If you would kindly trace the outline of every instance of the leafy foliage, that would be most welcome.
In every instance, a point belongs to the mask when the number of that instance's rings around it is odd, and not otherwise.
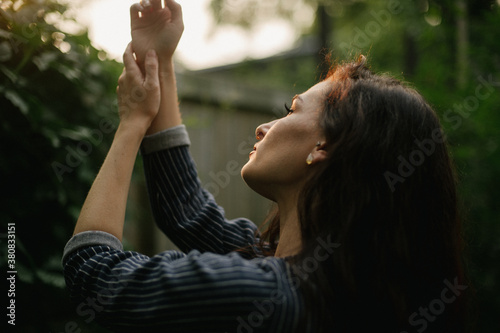
[[[66,34],[48,21],[71,20],[64,15],[66,7],[52,1],[9,1],[1,3],[0,30],[0,141],[3,160],[0,167],[3,178],[2,187],[4,195],[0,205],[0,220],[5,231],[8,223],[16,223],[16,267],[18,274],[16,299],[18,306],[18,327],[27,332],[37,329],[63,329],[63,327],[53,327],[54,323],[74,315],[75,306],[68,306],[60,264],[62,249],[71,234],[83,200],[110,144],[116,123],[115,110],[115,87],[122,65],[106,59],[106,54],[92,47],[86,32],[76,35]],[[0,258],[3,267],[7,258]],[[42,312],[36,316],[29,315]]]

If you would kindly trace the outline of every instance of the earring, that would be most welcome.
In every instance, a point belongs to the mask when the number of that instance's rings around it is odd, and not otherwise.
[[[311,153],[310,153],[307,158],[306,161],[307,164],[310,165],[311,165],[313,161],[313,157]]]
[[[307,164],[310,165],[312,164],[313,160],[313,158],[312,153],[310,153],[307,158],[306,161]],[[316,143],[316,147],[319,147],[321,144],[321,142],[319,141]]]

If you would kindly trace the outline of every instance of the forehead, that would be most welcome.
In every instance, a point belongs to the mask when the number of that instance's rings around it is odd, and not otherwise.
[[[323,99],[327,97],[333,86],[333,82],[330,80],[324,80],[311,87],[311,88],[302,94],[303,97],[319,98]]]
[[[333,84],[331,80],[325,80],[313,86],[304,93],[295,96],[292,105],[294,110],[299,111],[296,117],[291,117],[295,122],[295,120],[303,122],[307,120],[315,128],[318,123],[319,117],[325,106],[325,102],[333,87]]]
[[[305,92],[299,95],[294,98],[295,99],[308,104],[317,103],[323,103],[323,102],[329,94],[333,86],[333,82],[330,80],[325,80],[313,86]]]

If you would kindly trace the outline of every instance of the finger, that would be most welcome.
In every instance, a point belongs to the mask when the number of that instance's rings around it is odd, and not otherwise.
[[[131,64],[133,58],[132,43],[130,43],[132,42],[128,43],[126,48],[123,54],[123,62],[125,66],[125,68],[128,68],[130,66],[130,62]]]
[[[140,19],[141,15],[141,13],[144,9],[144,7],[139,3],[134,3],[130,8],[130,14],[131,22],[133,22]]]
[[[171,20],[175,22],[182,21],[182,6],[173,0],[165,0],[165,5],[171,12]]]
[[[118,85],[123,85],[123,83],[125,79],[126,74],[126,70],[124,67],[123,70],[121,74],[118,79]]]
[[[123,55],[123,62],[125,67],[124,71],[125,71],[133,75],[137,75],[137,72],[142,75],[134,57],[132,47],[132,43],[129,43]]]
[[[162,9],[161,0],[150,0],[154,11],[161,9]]]
[[[153,50],[149,50],[146,55],[145,66],[146,77],[145,78],[144,85],[146,89],[151,90],[159,87],[158,62],[157,53]]]
[[[119,97],[120,87],[120,86],[124,86],[125,82],[126,73],[126,69],[124,67],[123,70],[121,74],[118,79],[118,83],[116,88],[116,92]]]

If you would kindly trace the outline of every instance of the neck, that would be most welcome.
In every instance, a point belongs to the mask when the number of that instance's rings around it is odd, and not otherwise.
[[[279,243],[276,250],[275,257],[284,257],[296,255],[300,252],[302,244],[301,239],[300,225],[299,222],[297,206],[297,200],[285,200],[278,203],[280,215],[280,230]]]

